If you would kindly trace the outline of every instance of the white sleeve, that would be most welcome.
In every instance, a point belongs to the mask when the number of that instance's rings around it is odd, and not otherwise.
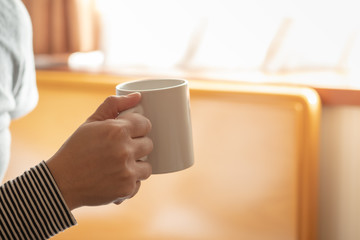
[[[8,113],[12,119],[23,116],[30,112],[36,105],[38,100],[38,94],[36,85],[36,81],[34,61],[32,41],[32,30],[31,21],[25,7],[20,0],[1,0],[0,3],[0,65],[0,101],[2,105],[0,108],[0,114]]]

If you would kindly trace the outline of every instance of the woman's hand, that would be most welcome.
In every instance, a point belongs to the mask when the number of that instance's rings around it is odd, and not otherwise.
[[[152,150],[153,146],[152,142],[147,136],[151,129],[151,124],[149,120],[140,114],[134,113],[130,113],[124,114],[118,117],[119,113],[135,106],[140,102],[141,96],[138,92],[125,96],[112,96],[107,98],[99,107],[74,133],[63,145],[54,156],[46,162],[70,210],[83,206],[94,206],[107,204],[113,202],[120,204],[124,199],[133,197],[139,189],[141,180],[147,179],[151,174],[151,166],[148,162],[140,161],[139,159],[149,154]]]

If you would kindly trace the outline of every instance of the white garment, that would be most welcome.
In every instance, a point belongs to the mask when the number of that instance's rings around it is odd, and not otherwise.
[[[38,99],[36,84],[34,61],[32,42],[32,32],[31,21],[26,9],[21,0],[0,0],[0,183],[4,175],[10,158],[10,143],[11,139],[9,129],[11,119],[18,118],[27,114],[36,106]]]

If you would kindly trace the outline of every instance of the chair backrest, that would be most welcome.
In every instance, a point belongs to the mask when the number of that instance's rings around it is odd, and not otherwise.
[[[196,162],[194,169],[189,169],[189,179],[182,187],[191,186],[186,198],[194,198],[200,212],[211,215],[214,225],[208,233],[221,239],[275,239],[297,239],[302,240],[316,239],[317,207],[317,176],[320,105],[319,98],[315,91],[306,88],[269,85],[214,82],[193,82],[191,96]]]
[[[316,92],[309,88],[232,82],[198,81],[190,81],[191,108],[195,153],[195,163],[193,167],[178,173],[154,175],[148,180],[143,182],[141,190],[133,199],[126,201],[120,206],[111,205],[98,208],[86,208],[77,210],[75,214],[79,223],[78,227],[68,230],[54,239],[160,239],[185,239],[216,240],[220,239],[273,240],[315,240],[317,229],[317,190],[318,138],[320,111],[320,101]],[[40,100],[38,108],[27,117],[13,124],[13,160],[18,167],[24,159],[35,162],[50,157],[43,154],[53,153],[80,122],[86,118],[107,95],[114,94],[115,84],[126,79],[116,79],[105,84],[98,78],[95,84],[101,87],[84,88],[82,83],[85,79],[70,75],[71,81],[50,81],[51,75],[40,75],[39,81]],[[35,132],[38,140],[32,141]]]

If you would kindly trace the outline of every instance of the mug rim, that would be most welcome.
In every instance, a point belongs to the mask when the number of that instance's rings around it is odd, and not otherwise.
[[[188,84],[188,82],[186,79],[176,78],[152,78],[150,79],[142,79],[131,81],[124,82],[117,85],[116,86],[116,90],[119,91],[132,93],[130,92],[143,92],[158,91],[170,89],[180,87]],[[124,86],[135,85],[139,83],[146,82],[161,82],[159,81],[163,82],[168,81],[168,82],[173,81],[178,81],[178,83],[167,86],[161,87],[147,88],[149,89],[133,88],[129,89],[123,88]]]

